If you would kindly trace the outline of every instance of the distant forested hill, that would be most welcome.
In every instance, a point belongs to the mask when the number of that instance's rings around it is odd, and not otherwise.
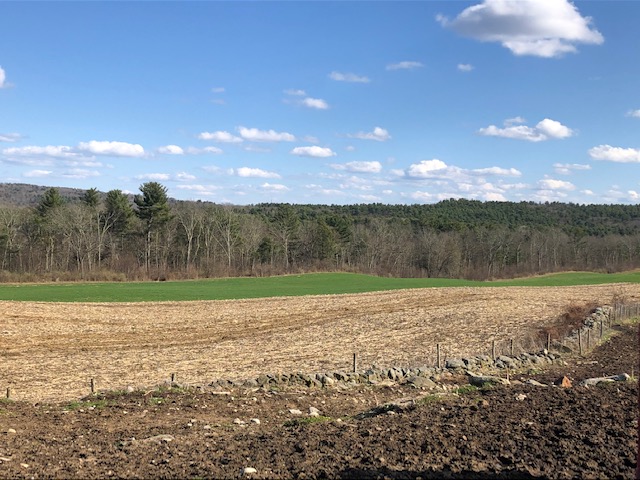
[[[0,205],[21,206],[26,206],[33,207],[37,205],[47,189],[52,187],[18,183],[0,183]],[[72,188],[60,187],[56,187],[63,199],[70,201],[78,201],[86,190]]]
[[[242,206],[224,205],[198,201],[178,201],[167,197],[167,188],[156,182],[146,182],[137,197],[114,189],[108,192],[17,184],[0,184],[0,280],[79,278],[154,279],[277,274],[310,271],[348,271],[386,275],[484,279],[526,275],[567,270],[621,271],[640,267],[640,205],[583,205],[567,203],[499,202],[453,199],[425,205],[387,205],[383,204],[319,205],[262,204]]]

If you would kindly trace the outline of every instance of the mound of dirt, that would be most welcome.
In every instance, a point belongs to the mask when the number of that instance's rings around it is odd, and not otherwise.
[[[216,391],[205,388],[177,388],[103,394],[68,404],[0,402],[0,478],[280,478],[611,478],[633,478],[636,462],[638,405],[638,384],[631,382],[567,388],[521,384],[455,392],[453,384],[445,391],[424,391],[400,385],[287,389],[279,391],[250,390]],[[575,380],[638,370],[638,328],[625,325],[612,339],[584,358],[573,358],[567,366],[555,366],[533,378],[545,383],[565,374]]]

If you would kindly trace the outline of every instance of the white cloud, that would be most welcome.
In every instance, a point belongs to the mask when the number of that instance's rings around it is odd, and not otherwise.
[[[628,193],[630,199],[634,201],[636,201],[640,199],[640,194],[637,192],[633,190],[630,190],[626,193]]]
[[[165,181],[170,180],[171,177],[170,174],[162,173],[149,173],[147,174],[143,174],[135,176],[135,178],[139,180],[158,181]]]
[[[489,192],[483,195],[484,200],[489,201],[506,202],[507,200],[505,196],[500,193],[494,192]]]
[[[265,183],[261,185],[262,189],[267,191],[278,192],[282,192],[290,190],[287,186],[280,184],[275,184]]]
[[[347,135],[348,137],[353,138],[369,140],[381,141],[385,141],[391,138],[387,130],[380,127],[375,127],[372,132],[359,132],[352,134]]]
[[[93,140],[89,142],[81,142],[78,146],[78,150],[97,155],[105,155],[127,157],[143,157],[145,153],[144,149],[141,145],[115,141],[97,141]]]
[[[591,18],[581,16],[574,4],[567,0],[485,0],[481,3],[467,8],[452,20],[440,15],[436,18],[443,26],[451,28],[459,34],[485,42],[499,42],[515,55],[530,55],[548,58],[561,56],[565,53],[573,53],[577,51],[576,44],[603,44],[604,38],[591,24]]]
[[[175,179],[179,181],[192,181],[196,179],[196,176],[193,175],[186,172],[180,172],[175,175]]]
[[[337,170],[344,170],[355,173],[378,173],[382,170],[382,166],[380,162],[376,161],[355,161],[344,164],[335,164],[329,165],[333,168]]]
[[[184,154],[184,150],[180,147],[176,145],[165,145],[167,146],[162,146],[158,148],[158,152],[162,154],[177,155],[182,155]]]
[[[539,122],[535,127],[531,127],[524,125],[517,125],[517,123],[522,123],[523,120],[520,116],[504,121],[505,127],[501,128],[494,125],[477,130],[479,134],[487,136],[494,136],[536,142],[544,141],[550,139],[562,139],[570,137],[574,134],[573,130],[554,120],[546,118]]]
[[[278,142],[279,141],[295,141],[295,136],[286,132],[277,132],[273,130],[261,130],[254,128],[247,128],[242,126],[237,128],[241,137],[246,140],[253,141]]]
[[[457,67],[458,70],[462,72],[471,72],[474,68],[474,66],[470,64],[458,64]]]
[[[99,171],[76,168],[67,171],[61,174],[62,177],[78,179],[83,179],[87,178],[100,176]]]
[[[311,157],[320,158],[324,158],[331,157],[337,154],[327,147],[313,146],[307,146],[305,147],[296,147],[289,152],[294,155]]]
[[[341,81],[353,83],[369,83],[370,79],[366,76],[362,76],[351,73],[342,73],[334,71],[329,74],[329,78],[336,81]]]
[[[630,110],[627,114],[627,116],[636,118],[640,118],[640,109],[635,109],[637,110]]]
[[[187,149],[187,153],[193,155],[210,154],[214,154],[216,155],[221,154],[224,152],[220,148],[212,146],[208,146],[208,147],[201,148],[189,147]]]
[[[33,170],[26,172],[22,175],[25,177],[30,177],[28,178],[35,177],[45,177],[50,175],[54,172],[46,170],[45,170]]]
[[[23,136],[17,133],[8,133],[6,134],[0,134],[0,142],[5,142],[9,143],[19,141],[22,137]]]
[[[412,178],[428,178],[432,176],[434,172],[442,173],[447,169],[447,165],[442,161],[438,159],[434,159],[430,160],[425,160],[418,162],[420,163],[410,165],[406,172],[406,175]]]
[[[78,153],[75,153],[73,148],[68,146],[50,146],[52,145],[43,147],[37,146],[14,147],[2,149],[2,153],[7,156],[32,157],[42,157],[65,158],[81,157]]]
[[[539,189],[544,190],[552,190],[550,191],[559,190],[566,190],[570,191],[576,188],[571,182],[569,182],[550,178],[546,178],[537,182],[537,184]]]
[[[411,70],[425,66],[421,62],[415,61],[402,61],[394,64],[390,64],[386,66],[386,70]]]
[[[561,139],[571,137],[573,133],[572,129],[568,128],[557,121],[545,118],[536,125],[536,129],[546,135],[547,137],[552,138]]]
[[[268,153],[272,151],[270,148],[263,147],[259,147],[255,145],[247,145],[244,149],[244,150],[249,152],[264,153]]]
[[[490,175],[507,176],[518,177],[522,175],[520,171],[514,168],[507,169],[499,167],[487,167],[489,168],[474,169],[469,172],[482,175]]]
[[[212,93],[220,94],[225,92],[225,88],[223,87],[213,87],[211,90]]]
[[[1,66],[0,69],[0,89],[8,87],[9,85],[10,84],[6,83],[6,75],[5,71]]]
[[[300,104],[306,107],[316,109],[325,110],[329,108],[328,104],[325,100],[308,97],[300,101]]]
[[[224,143],[240,143],[243,141],[242,138],[235,136],[229,132],[225,131],[216,131],[214,132],[202,132],[198,134],[197,138],[204,140],[209,140]]]
[[[409,194],[409,197],[419,202],[428,202],[433,200],[434,199],[434,195],[424,191],[416,191]]]
[[[586,170],[590,170],[591,166],[587,164],[565,164],[555,163],[553,166],[556,173],[564,175],[570,175],[573,171]]]
[[[285,94],[293,96],[306,96],[306,94],[305,90],[297,89],[289,89],[284,91]]]
[[[198,193],[200,195],[210,196],[216,194],[220,187],[216,185],[210,185],[188,184],[184,184],[180,185],[176,185],[176,189],[184,190]]]
[[[586,195],[590,195],[588,196],[594,195],[594,192],[592,190],[586,189],[585,190],[581,190],[580,192]]]
[[[236,170],[237,175],[241,177],[245,177],[268,178],[280,178],[280,175],[274,172],[267,171],[257,168],[241,167]]]
[[[589,149],[588,153],[593,159],[609,161],[621,163],[640,163],[640,149],[630,148],[615,147],[608,145],[600,145]]]

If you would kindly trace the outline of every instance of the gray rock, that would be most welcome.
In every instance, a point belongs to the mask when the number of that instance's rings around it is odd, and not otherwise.
[[[468,374],[470,384],[477,387],[481,387],[495,385],[508,385],[510,384],[509,380],[499,377],[494,376],[476,375],[470,372]]]
[[[426,377],[422,376],[413,375],[406,378],[406,383],[412,385],[417,388],[436,388],[436,383]]]
[[[445,366],[446,368],[451,369],[461,368],[465,368],[465,363],[460,359],[455,358],[451,358],[446,361]]]

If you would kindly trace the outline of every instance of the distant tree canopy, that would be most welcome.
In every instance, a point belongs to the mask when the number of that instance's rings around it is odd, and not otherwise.
[[[507,277],[571,269],[613,271],[640,267],[640,205],[589,205],[523,202],[487,202],[459,199],[424,205],[315,205],[261,204],[246,206],[217,205],[209,202],[177,202],[167,197],[167,188],[157,182],[142,183],[139,195],[132,196],[115,189],[104,194],[94,188],[84,191],[67,191],[64,197],[58,188],[43,189],[31,207],[10,205],[0,206],[0,272],[6,279],[37,278],[152,278],[275,274],[304,271],[337,270],[401,276],[463,277],[478,279]]]

